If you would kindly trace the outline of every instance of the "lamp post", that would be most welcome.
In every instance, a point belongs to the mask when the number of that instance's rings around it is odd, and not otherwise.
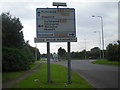
[[[85,61],[86,59],[86,38],[85,40]]]
[[[103,64],[104,62],[104,41],[103,28],[103,20],[102,16],[91,16],[94,17],[99,17],[101,21],[102,34],[102,48],[103,50],[102,49],[103,59]]]
[[[97,32],[99,33],[100,45],[100,61],[101,59],[101,32],[99,31],[94,31],[94,33],[98,33]]]

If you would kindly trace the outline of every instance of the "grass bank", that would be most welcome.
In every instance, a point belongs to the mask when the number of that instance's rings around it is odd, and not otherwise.
[[[71,72],[71,76],[72,84],[69,84],[67,83],[68,79],[67,68],[63,66],[54,64],[51,64],[51,78],[52,82],[50,83],[47,82],[47,65],[46,63],[42,63],[42,65],[38,71],[31,75],[27,77],[23,80],[22,80],[14,85],[13,88],[93,88],[92,86],[77,74],[76,72],[72,71]]]
[[[105,59],[103,63],[103,60],[100,60],[92,61],[93,64],[99,64],[112,65],[120,65],[120,62],[118,61],[109,61]]]
[[[2,73],[2,81],[10,79],[13,79],[18,77],[25,71],[20,71],[22,72],[6,72]],[[30,66],[31,69],[29,70],[33,69],[39,65],[39,63],[32,63]]]

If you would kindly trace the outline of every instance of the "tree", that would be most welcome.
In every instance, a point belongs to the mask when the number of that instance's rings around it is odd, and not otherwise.
[[[18,47],[16,48],[21,47],[22,47],[24,43],[24,41],[22,29],[23,27],[19,19],[20,18],[13,17],[13,19],[9,12],[7,13],[3,13],[1,14],[2,18],[2,46],[11,47]]]
[[[71,58],[74,59],[76,58],[76,52],[71,52]]]
[[[64,48],[63,50],[61,46],[58,50],[58,54],[60,59],[66,59],[67,54]]]
[[[119,42],[118,40],[118,44],[114,44],[110,43],[107,47],[107,59],[111,61],[120,61],[118,57],[119,57]]]
[[[13,16],[9,14],[11,13],[3,13],[1,14],[2,18],[2,70],[3,72],[14,71],[28,70],[30,68],[30,64],[34,62],[35,60],[34,54],[35,50],[35,48],[30,46],[28,43],[30,42],[28,41],[25,43],[24,41],[22,29],[23,27],[19,19],[20,18],[12,17]],[[38,59],[40,58],[40,54],[38,49],[37,48],[38,52]]]
[[[41,57],[43,58],[47,58],[47,54],[42,54]]]
[[[96,59],[100,57],[100,48],[99,47],[95,47],[93,48],[92,48],[90,52],[90,56],[88,57],[92,57],[90,58]]]
[[[27,70],[30,68],[30,64],[29,66],[30,62],[28,55],[21,49],[14,48],[2,47],[2,72],[11,72],[18,71]]]
[[[41,56],[38,48],[30,46],[29,44],[29,40],[28,42],[27,40],[24,46],[24,51],[27,52],[25,53],[29,55],[27,56],[31,59],[29,60],[32,60],[32,62],[35,62],[35,58],[36,48],[37,50],[37,60],[40,60]]]
[[[78,52],[72,52],[71,54],[71,58],[74,59],[80,59],[81,58],[81,54]]]

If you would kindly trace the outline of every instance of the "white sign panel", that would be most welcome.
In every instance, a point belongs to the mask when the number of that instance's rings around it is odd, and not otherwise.
[[[44,42],[77,42],[77,38],[36,38],[34,39],[35,43]]]
[[[72,8],[37,8],[36,15],[37,18],[36,19],[37,23],[36,21],[37,25],[37,38],[74,38],[76,37],[75,22],[75,10]]]

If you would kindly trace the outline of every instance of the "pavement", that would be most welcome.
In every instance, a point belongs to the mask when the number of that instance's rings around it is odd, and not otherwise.
[[[94,87],[97,88],[118,88],[118,72],[120,72],[120,69],[117,68],[120,68],[120,65],[119,67],[117,66],[107,65],[93,64],[92,65],[91,60],[72,60],[71,63],[71,69],[78,73],[81,77],[82,77],[89,83]],[[59,64],[67,67],[67,61],[57,61],[59,62],[53,61],[51,59],[51,63],[55,64]],[[40,61],[45,63],[47,62],[45,61]]]

